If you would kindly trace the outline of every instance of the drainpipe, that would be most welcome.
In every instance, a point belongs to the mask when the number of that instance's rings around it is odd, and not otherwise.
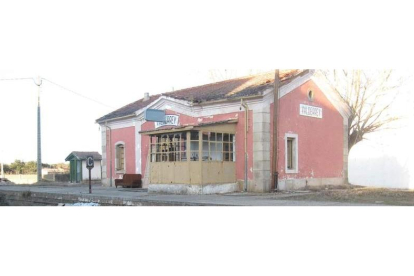
[[[273,119],[273,150],[272,167],[271,171],[272,173],[272,177],[271,190],[277,190],[278,188],[278,169],[277,165],[278,157],[278,123],[279,93],[280,83],[279,70],[277,69],[275,71],[274,92],[274,96]]]
[[[245,131],[244,135],[245,139],[244,151],[245,165],[245,170],[244,187],[244,191],[247,192],[248,176],[248,163],[247,146],[247,142],[248,124],[249,108],[247,104],[241,98],[241,105],[244,107],[245,111]]]
[[[110,187],[114,186],[112,184],[112,144],[111,146],[112,140],[111,136],[112,134],[111,129],[108,125],[107,127],[107,122],[105,122],[105,126],[108,130],[109,128],[109,148],[110,148],[109,152],[110,156],[109,155],[110,159]]]

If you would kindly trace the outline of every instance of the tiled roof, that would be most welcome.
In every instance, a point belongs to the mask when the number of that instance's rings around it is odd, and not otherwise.
[[[149,97],[151,98],[147,101],[143,101],[143,99],[141,99],[137,101],[120,108],[96,120],[98,122],[103,122],[107,120],[118,118],[130,115],[132,115],[137,111],[142,108],[143,108],[158,99],[161,95],[154,95]]]
[[[179,90],[171,92],[151,96],[149,100],[145,101],[141,99],[137,101],[112,112],[98,119],[97,122],[103,122],[107,120],[118,118],[134,114],[138,110],[148,105],[156,100],[161,96],[166,96],[182,100],[190,101],[194,103],[202,103],[212,101],[238,98],[250,96],[259,95],[269,88],[273,87],[274,83],[274,71],[228,80]],[[280,77],[281,83],[282,85],[293,79],[294,77],[303,73],[308,70],[290,69],[292,70],[280,70]]]
[[[65,161],[69,161],[73,155],[76,159],[81,160],[87,160],[85,159],[89,156],[93,156],[94,160],[102,160],[102,155],[97,152],[89,152],[73,151],[65,160]]]

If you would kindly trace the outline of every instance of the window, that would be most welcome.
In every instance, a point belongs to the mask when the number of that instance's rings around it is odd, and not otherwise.
[[[293,169],[293,143],[294,139],[292,138],[288,138],[287,141],[287,156],[288,154],[287,161],[287,168],[291,170]]]
[[[199,161],[199,131],[191,131],[190,134],[190,161]]]
[[[197,130],[188,132],[154,135],[150,137],[150,158],[151,162],[172,162],[187,161],[187,157],[191,161],[200,161],[200,151],[202,155],[202,161],[218,161],[235,162],[235,135],[227,133],[203,132]],[[189,147],[187,153],[187,135],[189,132]],[[202,148],[200,149],[200,140],[201,138]]]
[[[150,138],[151,145],[150,146],[151,162],[170,162],[187,161],[187,156],[186,133],[173,133],[169,134],[164,134],[160,135],[152,136]]]
[[[314,92],[311,90],[309,90],[308,93],[308,97],[309,101],[313,101],[314,99]]]
[[[115,145],[115,156],[116,160],[115,161],[116,171],[125,171],[125,147],[124,143],[120,143]]]
[[[297,173],[298,171],[298,138],[297,134],[286,134],[285,137],[286,144],[285,145],[285,149],[286,155],[285,153],[286,161],[286,173]]]
[[[226,133],[207,132],[203,132],[203,150],[202,161],[222,161],[231,162],[235,161],[235,135]]]

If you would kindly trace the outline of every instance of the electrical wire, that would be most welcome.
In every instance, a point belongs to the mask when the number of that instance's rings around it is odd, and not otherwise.
[[[89,97],[85,96],[70,89],[64,87],[54,82],[44,78],[40,78],[43,80],[47,81],[52,84],[62,89],[72,93],[76,95],[89,100],[106,107],[112,109],[114,109],[114,107],[110,106],[96,100]],[[0,79],[0,81],[7,81],[24,80],[33,80],[34,82],[34,78],[7,78],[3,79]]]
[[[44,80],[62,89],[72,93],[78,96],[89,100],[106,107],[112,109],[114,109],[114,107],[107,105],[101,102],[91,98],[83,95],[72,90],[64,87],[63,86],[56,83],[47,79],[43,78],[41,79]]]
[[[33,78],[8,78],[6,79],[0,79],[0,81],[4,81],[19,80],[33,80]]]
[[[89,97],[83,95],[65,87],[47,79],[43,78],[40,79],[43,80],[47,81],[52,84],[62,89],[72,93],[78,96],[89,100],[106,107],[112,109],[114,109],[114,107],[108,105],[96,100]],[[34,80],[34,78],[6,78],[4,79],[0,79],[0,81],[7,81],[24,80]]]

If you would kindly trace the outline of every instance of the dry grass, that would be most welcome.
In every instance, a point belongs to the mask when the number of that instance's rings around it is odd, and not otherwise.
[[[391,189],[359,187],[347,187],[343,189],[328,189],[320,190],[315,193],[307,195],[303,195],[296,197],[290,197],[290,199],[297,200],[328,201],[360,203],[380,204],[389,205],[410,206],[414,206],[414,191]]]

